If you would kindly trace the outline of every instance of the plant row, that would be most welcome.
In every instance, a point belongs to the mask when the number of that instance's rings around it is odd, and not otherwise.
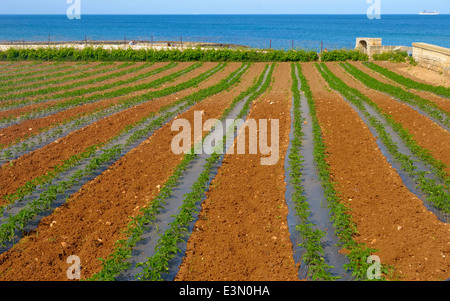
[[[9,148],[23,140],[31,139],[40,134],[39,143],[43,141],[42,133],[49,132],[52,128],[59,127],[53,134],[47,134],[48,138],[50,138],[61,133],[66,124],[71,124],[67,129],[72,129],[84,124],[97,120],[105,116],[113,114],[115,112],[119,112],[132,106],[157,98],[169,95],[196,85],[224,68],[225,64],[218,64],[217,66],[210,69],[196,77],[174,86],[159,90],[149,92],[143,95],[133,97],[123,100],[116,104],[110,105],[105,108],[98,108],[92,111],[88,114],[78,114],[62,121],[48,126],[39,130],[38,134],[33,134],[18,138],[7,146],[5,145],[0,145],[0,148],[8,149],[4,151],[3,158],[9,158],[13,155],[13,151]],[[177,77],[199,67],[202,63],[198,63],[188,67],[176,73],[178,74],[173,73],[163,78],[158,79],[152,82],[155,86],[160,85],[166,81],[173,80]],[[30,147],[34,147],[35,143],[25,143],[25,145],[19,146],[16,152],[23,151]]]
[[[77,67],[74,66],[71,70],[64,72],[49,74],[46,73],[40,76],[36,77],[23,78],[23,80],[11,81],[4,85],[0,89],[0,94],[5,94],[30,89],[34,89],[55,84],[63,84],[63,83],[84,78],[95,75],[102,72],[107,72],[102,70],[105,67],[110,66],[114,63],[108,62],[104,62],[94,66],[90,63],[78,63]]]
[[[2,63],[0,66],[0,70],[3,71],[16,70],[14,69],[20,70],[21,67],[23,67],[23,65],[19,65],[17,61],[12,61],[8,63]],[[32,65],[38,63],[36,60],[35,62],[30,62],[32,63],[28,65]]]
[[[431,160],[429,152],[418,146],[401,124],[394,121],[390,115],[383,112],[376,103],[356,89],[352,88],[347,85],[330,71],[324,63],[320,66],[316,66],[323,78],[327,81],[331,88],[337,91],[360,110],[367,118],[370,124],[377,132],[378,136],[396,161],[400,163],[402,167],[410,176],[416,180],[420,189],[426,196],[426,201],[446,213],[450,213],[450,197],[448,190],[450,182],[448,177],[444,169],[445,165],[436,160]],[[426,164],[431,166],[432,171],[439,181],[426,177],[426,172],[418,170],[414,163],[414,159],[400,152],[397,145],[392,139],[391,135],[387,132],[383,123],[369,113],[363,103],[367,104],[379,114],[400,137],[412,152]]]
[[[180,164],[176,167],[174,172],[162,186],[158,195],[152,200],[151,205],[141,209],[142,214],[137,216],[132,219],[123,233],[128,239],[117,240],[114,252],[105,259],[101,259],[103,262],[101,271],[92,276],[89,280],[113,280],[122,271],[130,267],[130,263],[126,261],[131,255],[132,249],[138,242],[142,240],[141,236],[148,229],[149,225],[153,225],[156,221],[156,217],[164,207],[168,198],[172,196],[172,192],[180,180],[189,165],[197,156],[194,151],[194,146],[191,152],[184,155]],[[172,223],[169,231],[165,233],[165,237],[158,244],[155,250],[155,256],[151,257],[147,263],[142,263],[145,274],[140,276],[142,279],[151,280],[161,280],[162,274],[168,272],[168,262],[179,250],[175,245],[187,234],[185,225],[192,220],[192,211],[189,219],[189,212],[183,211],[184,223],[176,222]],[[267,89],[270,81],[266,80],[265,74],[269,71],[268,77],[272,75],[273,65],[268,69],[267,65],[255,84],[235,98],[227,109],[224,110],[220,119],[223,120],[236,105],[236,104],[246,99],[238,117],[242,117],[249,108],[249,104]],[[218,155],[216,151],[208,160],[207,164],[204,168],[201,178],[195,184],[196,190],[191,192],[191,200],[197,196],[197,200],[202,194],[202,185],[205,190],[205,182],[213,163],[218,161]],[[174,231],[178,231],[177,237],[167,238],[173,235]],[[184,210],[190,209],[185,206]]]
[[[95,150],[112,141],[124,133],[128,133],[129,131],[150,118],[154,116],[155,113],[151,113],[150,115],[145,117],[139,122],[126,126],[124,126],[122,130],[112,138],[108,139],[106,142],[94,145],[89,147],[79,154],[75,154],[61,164],[54,166],[51,171],[44,175],[29,181],[24,185],[17,189],[15,193],[3,197],[7,204],[11,204],[17,200],[21,200],[26,196],[32,193],[37,187],[48,183],[63,172],[73,168],[83,159],[87,158],[95,154]],[[186,89],[204,80],[224,68],[223,63],[217,67],[207,71],[190,81],[179,87],[179,90]],[[177,92],[170,87],[165,89],[157,91],[152,95],[154,96],[146,100],[146,101]],[[183,101],[183,99],[164,107],[159,111],[161,112]],[[128,103],[127,105],[123,105],[120,109],[125,109],[133,105],[133,103]]]
[[[33,76],[39,74],[43,72],[47,72],[63,64],[60,62],[53,62],[53,63],[46,65],[41,66],[41,63],[28,66],[23,66],[25,67],[21,70],[14,70],[10,72],[3,73],[0,77],[0,81],[2,82],[13,79],[18,78]],[[17,72],[17,71],[21,71],[22,72]]]
[[[301,115],[302,113],[300,101],[301,97],[299,86],[298,72],[294,63],[292,63],[291,69],[293,101],[293,138],[291,141],[291,151],[288,157],[290,166],[290,183],[293,189],[291,196],[294,206],[295,215],[299,217],[300,221],[296,228],[300,235],[301,241],[299,245],[305,250],[300,260],[308,266],[308,279],[317,280],[333,280],[338,278],[332,276],[328,269],[332,268],[325,262],[323,245],[321,240],[326,234],[325,230],[318,229],[314,229],[314,224],[308,220],[311,214],[309,203],[305,195],[305,190],[302,183],[303,173],[302,174],[304,160],[301,152],[303,144],[302,140],[304,136],[302,125],[304,120]]]
[[[36,61],[27,62],[27,64],[20,64],[20,61],[11,61],[5,64],[2,64],[0,68],[1,71],[5,73],[9,73],[11,71],[19,71],[22,69],[27,69],[27,68],[42,64],[44,62],[41,60],[34,60]]]
[[[107,109],[97,109],[86,115],[87,114],[82,115],[78,114],[62,121],[57,124],[50,125],[39,129],[38,133],[34,133],[19,137],[14,141],[11,142],[7,145],[0,145],[0,165],[2,160],[12,160],[22,154],[26,153],[48,141],[54,141],[56,137],[60,137],[80,128],[90,125],[90,124],[103,118],[120,112],[122,108],[118,106],[114,107],[110,107]]]
[[[43,80],[55,78],[59,78],[63,76],[72,74],[78,70],[85,70],[91,68],[90,64],[86,62],[80,62],[73,65],[64,65],[60,67],[54,69],[48,70],[41,72],[36,76],[22,76],[17,79],[11,79],[2,83],[2,87],[0,91],[3,94],[9,91],[14,91],[13,86],[19,87],[22,85],[32,82],[39,82]]]
[[[335,235],[339,238],[341,247],[346,251],[346,255],[350,262],[344,265],[345,268],[352,272],[352,276],[359,280],[367,280],[367,271],[370,265],[366,261],[368,257],[377,250],[369,248],[364,244],[355,241],[354,237],[357,233],[356,226],[352,219],[350,210],[341,200],[339,194],[334,187],[335,184],[331,178],[329,167],[326,160],[327,156],[327,148],[322,138],[322,130],[317,115],[316,106],[308,81],[302,73],[301,65],[297,63],[301,85],[301,89],[306,97],[312,121],[313,135],[313,153],[320,179],[330,211],[330,218],[335,229]]]
[[[340,63],[343,68],[354,77],[360,81],[365,85],[370,88],[390,95],[399,100],[416,107],[422,110],[427,113],[432,117],[441,122],[446,126],[450,126],[450,120],[448,117],[450,113],[440,108],[434,103],[410,92],[406,91],[400,87],[395,86],[385,83],[383,83],[370,76],[369,75],[348,63]]]
[[[13,100],[17,99],[20,101],[11,101],[1,107],[6,108],[10,108],[25,104],[34,103],[56,99],[77,96],[97,91],[102,89],[102,86],[96,87],[92,87],[88,89],[80,89],[72,91],[66,91],[83,86],[93,84],[112,79],[129,74],[148,67],[147,65],[130,68],[134,63],[124,63],[115,68],[111,68],[108,70],[100,70],[100,74],[113,71],[111,74],[101,76],[88,80],[77,82],[66,84],[68,85],[53,87],[47,87],[42,89],[25,91],[26,92],[15,93],[1,97],[0,100]],[[61,92],[59,91],[65,91],[59,94],[52,95],[50,100],[48,96],[42,96],[51,93]],[[34,99],[28,99],[37,96],[41,96],[40,98]],[[114,84],[111,84],[107,87],[114,87]]]
[[[9,123],[13,121],[31,119],[41,115],[45,115],[64,110],[77,106],[107,99],[126,95],[133,92],[157,87],[167,82],[171,81],[199,67],[201,64],[194,64],[182,70],[170,74],[147,83],[132,85],[126,85],[134,82],[149,76],[157,74],[174,67],[177,63],[173,63],[159,68],[131,78],[129,79],[96,87],[81,89],[73,91],[68,91],[54,96],[64,100],[48,106],[36,108],[24,113],[20,116],[11,115],[6,117],[0,118],[0,123]],[[88,95],[85,94],[105,90],[115,87],[119,88],[107,92]],[[37,102],[42,100],[40,99],[26,99],[20,102]],[[122,84],[126,87],[121,88]],[[41,99],[46,99],[45,97]]]
[[[381,74],[402,85],[406,87],[419,90],[428,91],[445,97],[450,98],[450,89],[442,86],[437,86],[421,83],[408,78],[401,75],[388,69],[373,63],[369,62],[365,62],[364,64],[371,69]]]
[[[92,83],[95,83],[101,79],[106,80],[110,78],[114,78],[114,73],[122,71],[121,69],[131,66],[131,63],[127,62],[116,66],[112,66],[107,69],[99,69],[88,75],[89,76],[101,75],[103,73],[110,72],[114,72],[111,75],[105,78],[99,76],[98,78],[94,78],[90,80],[82,81],[61,86],[62,87],[47,87],[43,89],[39,89],[35,91],[29,91],[13,93],[6,95],[0,96],[0,108],[3,110],[17,107],[32,103],[36,103],[51,100],[46,97],[45,98],[45,94],[68,90]],[[56,99],[62,96],[62,94],[57,94],[51,99]],[[26,97],[32,97],[43,96],[37,99],[29,99]],[[63,93],[70,92],[68,91]]]
[[[141,125],[148,121],[152,121],[142,129],[136,130],[129,136],[125,143],[121,144],[114,144],[110,148],[102,149],[102,153],[96,151],[96,155],[90,159],[89,164],[83,169],[78,170],[67,180],[61,181],[54,185],[50,181],[44,191],[40,194],[38,198],[30,202],[15,215],[11,215],[4,221],[0,227],[0,244],[4,245],[8,241],[14,237],[16,231],[21,231],[30,220],[45,209],[50,209],[52,204],[56,201],[58,196],[63,194],[69,189],[80,183],[84,178],[93,174],[104,164],[118,159],[125,149],[137,141],[146,137],[150,133],[163,125],[168,118],[172,118],[181,110],[210,95],[221,92],[235,84],[249,66],[247,65],[242,68],[237,70],[224,79],[219,84],[198,91],[190,95],[162,108],[160,111],[152,113],[132,125],[126,126],[121,133],[108,141],[118,140],[119,136],[129,133],[139,125]],[[156,118],[154,117],[162,113],[170,108],[183,104],[181,108],[174,112],[168,112]],[[241,76],[234,76],[239,73]],[[66,196],[66,201],[70,196]]]
[[[39,129],[38,133],[29,134],[25,136],[19,137],[7,145],[0,145],[0,149],[7,149],[20,142],[29,139],[33,139],[36,135],[41,135],[46,132],[57,126],[61,127],[68,123],[76,121],[78,119],[83,119],[89,118],[89,116],[97,115],[98,116],[103,116],[110,112],[114,110],[114,106],[110,106],[105,109],[98,108],[88,113],[80,114],[70,117],[64,120],[48,126]],[[54,106],[49,107],[40,109],[34,114],[37,115],[38,113],[45,114],[56,110]],[[20,117],[11,116],[0,119],[4,123],[10,122],[14,120],[19,121]],[[151,74],[155,74],[163,71],[173,67],[173,65],[169,66],[164,66],[150,72]],[[22,116],[22,119],[29,119],[33,117],[31,112],[26,115]],[[4,158],[9,158],[13,154],[7,150]],[[167,81],[173,79],[173,77],[166,77]],[[116,106],[116,111],[120,110],[120,106]],[[154,82],[156,86],[162,82]],[[82,97],[77,98],[79,99],[88,101]],[[31,142],[30,145],[32,147],[35,145]],[[81,120],[77,123],[79,124],[83,123]],[[43,142],[42,138],[39,138],[40,142]],[[190,71],[185,69],[186,72]],[[90,118],[91,120],[96,118]],[[63,129],[60,129],[59,132]]]

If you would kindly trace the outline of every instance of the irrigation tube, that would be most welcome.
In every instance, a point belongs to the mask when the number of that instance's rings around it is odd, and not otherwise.
[[[165,202],[166,206],[160,212],[157,216],[153,224],[148,227],[147,231],[142,234],[142,240],[137,243],[133,249],[131,258],[128,261],[130,267],[114,278],[119,281],[127,281],[134,280],[140,271],[136,266],[139,262],[144,262],[155,254],[155,249],[160,237],[166,230],[170,228],[170,224],[175,218],[174,216],[178,213],[184,199],[184,195],[192,191],[192,186],[202,172],[207,160],[212,155],[202,152],[191,162],[176,186],[173,191],[172,195]],[[173,280],[178,272],[179,266],[182,262],[187,246],[187,239],[177,244],[177,246],[181,250],[169,262],[169,272],[161,276],[163,280]],[[226,117],[228,119],[235,119],[247,101],[253,94],[245,97],[239,101]],[[210,176],[209,184],[214,177],[223,160],[224,154],[222,154],[221,158],[214,167],[214,171]],[[234,135],[229,135],[224,147],[226,150],[233,142],[239,129],[237,129]],[[210,141],[216,137],[214,128],[205,138],[205,144],[211,145]],[[187,238],[191,234],[198,216],[195,214],[194,219],[189,226]],[[253,93],[257,93],[266,81],[269,70],[267,69],[260,87]],[[226,119],[221,121],[223,129],[226,129]],[[201,208],[201,201],[196,206],[198,213]]]
[[[339,239],[332,230],[334,227],[330,219],[330,215],[327,203],[316,166],[314,162],[312,122],[306,98],[304,94],[301,90],[301,81],[299,80],[297,66],[295,72],[298,82],[298,88],[301,98],[300,97],[301,117],[306,123],[302,123],[302,131],[304,135],[302,141],[301,153],[303,157],[302,180],[305,196],[310,206],[311,214],[308,220],[315,225],[315,227],[322,230],[327,229],[326,234],[322,240],[324,252],[324,258],[327,264],[332,267],[330,270],[331,276],[338,276],[342,280],[352,280],[351,273],[342,267],[349,262],[347,257],[339,252]],[[292,147],[291,142],[288,147],[285,163],[286,189],[286,201],[289,208],[289,212],[287,218],[290,235],[294,250],[294,259],[297,264],[301,260],[302,254],[305,250],[297,245],[302,242],[297,229],[296,231],[296,226],[301,223],[299,217],[295,215],[294,204],[291,197],[293,190],[291,183],[289,156]],[[307,279],[308,268],[305,264],[301,263],[299,270],[299,279]],[[291,125],[290,142],[293,138],[293,125]],[[291,108],[291,122],[293,122],[293,105]]]

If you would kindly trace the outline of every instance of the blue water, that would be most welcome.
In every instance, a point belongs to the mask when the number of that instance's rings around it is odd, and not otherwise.
[[[50,41],[79,40],[115,40],[152,40],[162,40],[231,43],[261,48],[304,48],[315,49],[320,48],[321,40],[327,49],[344,48],[355,48],[356,37],[381,37],[384,45],[399,45],[410,46],[414,42],[424,42],[450,48],[450,15],[425,16],[415,15],[382,15],[380,19],[369,20],[366,15],[82,15],[80,19],[69,20],[66,15],[0,15],[0,41],[47,41],[50,36]]]

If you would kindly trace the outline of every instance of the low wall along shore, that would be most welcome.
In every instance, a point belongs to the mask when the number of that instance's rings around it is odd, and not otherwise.
[[[239,47],[244,48],[244,46],[227,44],[203,43],[182,42],[146,43],[141,42],[132,44],[116,42],[117,43],[108,42],[104,43],[100,42],[95,43],[71,42],[34,43],[18,43],[0,44],[0,51],[6,51],[11,48],[23,49],[27,48],[31,49],[46,48],[50,47],[53,48],[73,48],[78,50],[82,50],[87,47],[96,48],[102,48],[110,50],[117,49],[126,49],[130,48],[134,50],[149,49],[159,50],[176,49],[184,49],[201,47],[199,48],[212,48],[217,49]]]
[[[446,75],[450,75],[450,49],[430,44],[424,43],[413,43],[413,57],[416,62],[421,66],[444,74]]]

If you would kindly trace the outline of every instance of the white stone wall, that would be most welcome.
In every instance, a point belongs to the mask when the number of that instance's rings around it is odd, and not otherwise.
[[[420,66],[442,73],[446,75],[450,75],[450,49],[434,45],[423,43],[413,43],[413,58]]]

